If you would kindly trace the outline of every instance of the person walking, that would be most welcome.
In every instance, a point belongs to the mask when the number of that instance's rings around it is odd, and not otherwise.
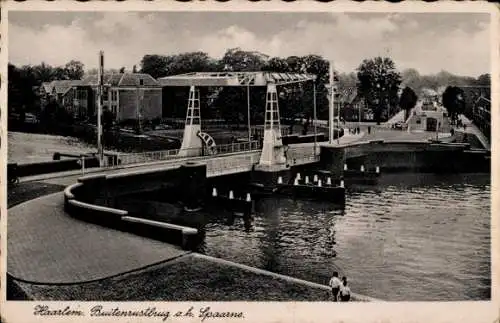
[[[342,279],[342,284],[340,288],[339,297],[340,295],[340,301],[345,302],[346,302],[350,301],[351,291],[347,283],[347,278],[344,276]]]
[[[329,282],[329,286],[331,287],[332,293],[333,301],[337,302],[340,289],[342,285],[342,283],[340,279],[339,280],[339,276],[338,272],[334,271],[333,275]]]

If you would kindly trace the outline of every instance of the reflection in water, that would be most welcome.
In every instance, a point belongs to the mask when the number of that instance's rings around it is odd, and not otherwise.
[[[383,175],[376,187],[360,186],[349,188],[345,209],[336,209],[328,203],[322,202],[272,198],[258,201],[254,218],[236,217],[229,222],[226,215],[206,214],[206,235],[201,251],[210,255],[325,284],[334,269],[349,277],[353,291],[388,300],[441,300],[488,299],[490,295],[490,180],[488,175],[469,174],[465,175],[399,174],[395,175]]]

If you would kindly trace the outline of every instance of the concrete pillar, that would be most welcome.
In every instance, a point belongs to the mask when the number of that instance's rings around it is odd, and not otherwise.
[[[204,200],[206,192],[206,182],[207,178],[206,173],[206,165],[193,162],[188,162],[180,167],[179,187],[181,194],[181,201],[183,204],[185,210],[195,210],[200,208]]]
[[[333,179],[339,179],[343,175],[345,160],[345,149],[341,147],[326,146],[322,146],[320,154],[320,164],[322,169],[329,171],[332,175]]]
[[[200,103],[199,93],[194,86],[190,87],[187,112],[185,125],[182,144],[178,156],[200,156],[202,153],[202,140],[198,135],[201,131],[201,126]]]

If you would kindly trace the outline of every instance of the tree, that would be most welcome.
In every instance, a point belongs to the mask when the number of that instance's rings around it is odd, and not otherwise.
[[[221,66],[228,69],[232,71],[260,71],[266,66],[266,62],[262,54],[256,52],[244,51],[239,48],[235,48],[227,50],[220,63]]]
[[[289,67],[287,63],[286,59],[285,59],[278,57],[272,57],[263,68],[264,71],[278,72],[280,73],[289,72]]]
[[[174,75],[187,73],[192,72],[207,72],[216,70],[215,62],[209,57],[207,53],[201,52],[188,52],[171,57],[167,57],[167,61],[170,61],[167,65],[167,75]]]
[[[475,83],[479,86],[491,86],[491,79],[490,74],[481,74],[477,79]]]
[[[121,67],[119,70],[119,73],[122,73],[120,74],[125,73],[125,67]]]
[[[136,65],[133,65],[133,68],[132,73],[137,73],[137,69]]]
[[[358,82],[358,93],[364,97],[368,106],[373,112],[375,120],[379,125],[384,114],[388,117],[392,114],[395,107],[397,106],[399,85],[401,84],[401,77],[395,66],[394,62],[389,58],[378,57],[368,60],[364,60],[357,70]]]
[[[145,73],[150,75],[154,78],[165,76],[167,73],[167,67],[169,63],[167,56],[155,55],[145,55],[141,61],[141,73]]]
[[[53,72],[53,76],[55,80],[68,80],[68,74],[66,69],[62,67],[56,67]]]
[[[415,92],[408,86],[403,89],[401,96],[399,100],[399,107],[405,111],[405,120],[407,120],[409,116],[410,111],[414,108],[417,102],[418,98],[418,97]]]
[[[84,64],[79,61],[72,60],[64,66],[64,70],[67,77],[67,79],[76,80],[82,79],[82,78],[84,74]]]
[[[45,82],[49,82],[55,79],[55,77],[54,68],[42,62],[40,65],[33,66],[33,69],[34,75],[37,81],[41,83]]]
[[[464,91],[458,87],[454,86],[448,86],[443,93],[442,99],[443,105],[447,110],[452,120],[453,121],[457,120],[459,114],[463,113],[465,110],[465,98]]]

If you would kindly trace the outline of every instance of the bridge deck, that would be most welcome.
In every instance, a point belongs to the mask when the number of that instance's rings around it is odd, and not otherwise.
[[[474,134],[481,143],[485,149],[490,150],[491,150],[490,143],[489,141],[483,133],[478,129],[476,125],[473,124],[473,122],[463,115],[459,116],[462,121],[462,123],[466,125],[466,129],[464,131],[467,133]]]

